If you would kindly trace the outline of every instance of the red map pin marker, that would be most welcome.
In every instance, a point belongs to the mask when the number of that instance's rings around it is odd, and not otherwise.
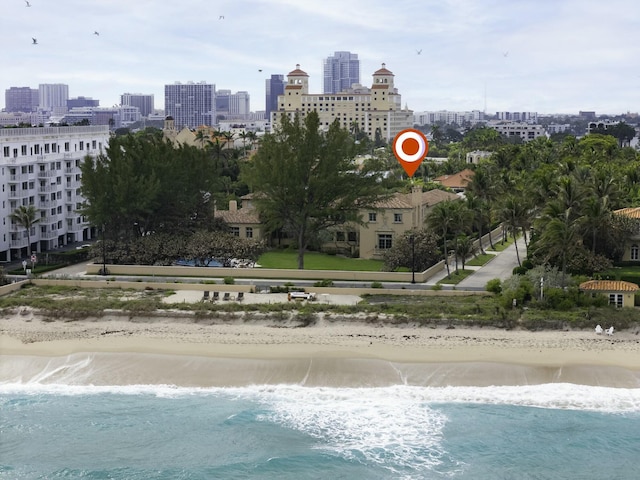
[[[413,176],[426,156],[429,146],[426,136],[420,131],[415,129],[405,129],[398,133],[394,139],[393,144],[393,152],[399,162],[409,177]]]

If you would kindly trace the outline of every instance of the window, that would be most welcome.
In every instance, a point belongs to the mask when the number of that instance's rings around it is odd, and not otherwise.
[[[336,234],[336,241],[342,242],[345,241],[345,232],[341,231],[337,231]]]
[[[378,234],[378,248],[381,249],[388,249],[392,248],[392,235],[390,234]]]
[[[253,238],[253,228],[251,227],[246,227],[246,238]]]
[[[637,244],[633,244],[631,247],[630,254],[630,259],[635,261],[640,260],[640,250],[638,245]]]
[[[348,232],[348,241],[351,242],[356,242],[357,240],[357,235],[355,231],[352,231]]]
[[[394,223],[402,223],[402,214],[400,213],[394,213]]]
[[[239,227],[231,227],[230,230],[232,235],[239,237],[240,235]]]
[[[610,293],[609,296],[609,304],[618,307],[622,307],[623,305],[623,295],[621,294]]]
[[[4,146],[3,149],[3,156],[6,157],[10,157],[10,147],[6,146]]]
[[[377,220],[377,214],[374,212],[370,212],[369,215],[369,222],[376,222]]]
[[[65,152],[69,152],[70,150],[70,144],[69,142],[65,142],[64,147]]]

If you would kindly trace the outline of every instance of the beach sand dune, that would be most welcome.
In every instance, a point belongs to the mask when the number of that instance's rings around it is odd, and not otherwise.
[[[268,319],[247,321],[241,315],[231,319],[201,322],[178,312],[157,316],[129,318],[117,315],[70,321],[47,319],[27,309],[0,319],[0,381],[30,381],[49,369],[59,373],[47,376],[47,381],[76,370],[70,366],[55,370],[50,362],[69,363],[90,361],[91,382],[190,384],[195,385],[229,385],[288,382],[309,385],[383,385],[401,383],[439,385],[480,385],[561,382],[640,388],[640,336],[637,331],[617,332],[612,337],[597,335],[591,331],[510,331],[495,329],[460,329],[365,324],[360,317],[320,318],[314,324],[304,327],[295,322],[276,322]],[[88,372],[81,369],[75,373],[79,382]]]

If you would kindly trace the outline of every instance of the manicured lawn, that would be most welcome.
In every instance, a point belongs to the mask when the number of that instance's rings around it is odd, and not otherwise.
[[[465,265],[472,266],[482,266],[484,265],[494,258],[495,258],[495,255],[489,254],[480,254],[476,257],[471,259],[465,262]]]
[[[347,258],[335,255],[330,255],[314,252],[307,252],[304,257],[304,266],[305,270],[331,270],[354,271],[381,271],[384,262],[378,260],[374,260]],[[267,252],[260,256],[257,263],[263,268],[284,269],[297,269],[297,252],[287,250]]]
[[[602,279],[618,280],[622,280],[634,283],[640,284],[640,266],[623,266],[621,267],[614,267],[608,270],[599,273],[598,277]]]
[[[512,236],[509,236],[507,240],[503,242],[501,239],[497,241],[495,239],[493,243],[494,248],[492,250],[490,246],[488,248],[484,247],[487,249],[493,251],[500,252],[504,250],[511,245],[514,241]]]
[[[461,269],[456,272],[453,269],[451,272],[450,278],[446,277],[438,282],[438,284],[456,285],[465,278],[475,272],[472,270],[463,270]]]

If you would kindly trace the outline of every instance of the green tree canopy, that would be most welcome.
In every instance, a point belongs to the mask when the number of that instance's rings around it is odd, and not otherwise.
[[[87,201],[82,210],[92,224],[106,227],[113,237],[125,237],[146,232],[191,232],[204,227],[213,220],[213,207],[210,201],[217,177],[217,173],[209,158],[202,150],[195,147],[185,146],[174,147],[171,143],[163,141],[154,136],[127,136],[111,138],[106,153],[95,157],[87,156],[81,167],[82,173],[82,193]]]
[[[438,247],[439,238],[437,234],[430,230],[423,228],[421,229],[408,231],[394,241],[392,248],[386,250],[383,258],[385,271],[394,271],[401,267],[405,267],[411,269],[413,265],[416,272],[422,272],[437,263],[440,258],[441,254]]]
[[[304,250],[320,232],[331,226],[348,222],[360,222],[358,211],[365,208],[372,208],[383,193],[375,175],[366,174],[359,170],[354,161],[355,148],[353,139],[347,130],[341,128],[337,121],[331,124],[326,132],[321,131],[318,113],[312,112],[303,119],[296,117],[293,121],[283,115],[278,131],[264,136],[260,149],[244,172],[244,178],[256,196],[256,204],[267,227],[273,231],[281,228],[296,239],[298,251],[298,268],[304,269]]]

